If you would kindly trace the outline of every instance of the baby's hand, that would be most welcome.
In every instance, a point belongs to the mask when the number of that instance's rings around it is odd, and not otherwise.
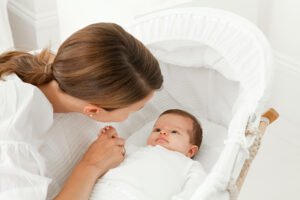
[[[124,139],[120,138],[115,128],[111,126],[105,126],[105,127],[101,129],[99,134],[98,136],[102,138],[118,138],[123,140]],[[125,155],[126,151],[124,145],[123,143],[123,145],[119,145],[121,148],[122,146],[122,154]]]
[[[103,138],[103,136],[106,137],[104,136],[111,138],[117,138],[119,137],[117,132],[115,128],[111,126],[106,126],[100,130],[99,137],[101,134]]]
[[[125,142],[124,139],[120,138],[114,128],[110,126],[111,127],[104,127],[100,132],[97,139],[92,143],[84,155],[80,162],[85,166],[91,166],[97,170],[97,177],[101,176],[108,171],[108,170],[117,166],[124,160],[125,152],[124,146]]]

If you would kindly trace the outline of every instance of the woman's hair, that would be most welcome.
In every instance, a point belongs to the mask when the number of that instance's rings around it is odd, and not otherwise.
[[[4,74],[14,73],[18,75],[23,81],[37,86],[49,83],[53,80],[56,80],[61,90],[70,95],[100,106],[105,109],[110,110],[125,107],[146,97],[152,91],[160,88],[162,84],[163,79],[158,62],[146,47],[140,42],[118,25],[111,23],[97,23],[88,26],[76,32],[67,39],[59,48],[54,60],[52,60],[53,56],[47,49],[36,55],[19,51],[10,52],[0,55],[0,76]]]
[[[200,123],[197,119],[196,117],[195,117],[191,114],[185,111],[178,109],[169,109],[160,114],[160,116],[167,114],[175,114],[184,117],[186,117],[192,120],[193,124],[192,131],[190,134],[190,143],[194,145],[196,145],[200,148],[202,142],[203,134],[202,128]]]

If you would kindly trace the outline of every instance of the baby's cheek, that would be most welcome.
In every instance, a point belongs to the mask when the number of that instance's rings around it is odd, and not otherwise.
[[[147,145],[152,145],[153,144],[153,140],[151,136],[150,136],[147,141]]]
[[[184,142],[179,143],[177,144],[179,145],[182,152],[187,152],[189,149],[189,144]]]

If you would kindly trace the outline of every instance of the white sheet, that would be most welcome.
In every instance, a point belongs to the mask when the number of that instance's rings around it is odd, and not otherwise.
[[[206,174],[198,161],[195,161],[178,152],[169,150],[160,146],[147,146],[133,149],[132,145],[127,146],[127,154],[124,162],[117,167],[107,172],[96,184],[93,192],[91,196],[91,200],[119,200],[121,195],[123,200],[130,200],[134,199],[139,200],[185,200],[190,199],[198,187],[205,180]],[[119,193],[117,198],[111,198],[117,193]]]

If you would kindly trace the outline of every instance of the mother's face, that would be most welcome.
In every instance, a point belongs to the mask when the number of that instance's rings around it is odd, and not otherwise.
[[[111,111],[107,111],[103,109],[101,109],[101,111],[93,116],[93,119],[103,122],[120,122],[126,120],[129,116],[130,114],[135,112],[139,110],[144,107],[145,104],[153,97],[154,93],[154,91],[147,96],[143,99],[128,106],[123,108],[117,109]]]

